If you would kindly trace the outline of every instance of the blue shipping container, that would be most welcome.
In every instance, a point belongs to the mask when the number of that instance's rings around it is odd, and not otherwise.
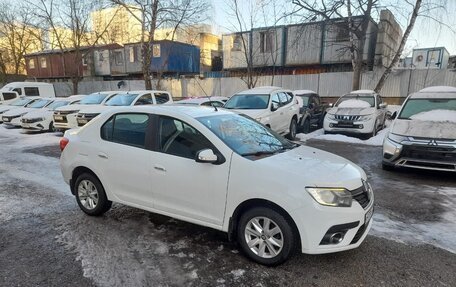
[[[152,42],[153,53],[151,63],[151,71],[161,73],[178,73],[183,74],[190,73],[188,74],[199,73],[200,67],[200,49],[193,45],[173,41],[165,40]]]

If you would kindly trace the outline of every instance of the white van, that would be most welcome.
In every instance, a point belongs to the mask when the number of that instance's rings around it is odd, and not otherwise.
[[[55,98],[55,92],[54,87],[51,83],[31,82],[13,82],[6,85],[0,89],[0,105],[8,104],[16,99],[21,96],[36,96],[50,98]]]

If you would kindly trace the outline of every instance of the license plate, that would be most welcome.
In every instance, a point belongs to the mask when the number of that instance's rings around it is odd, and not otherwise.
[[[57,120],[63,120],[63,116],[54,116],[54,119]]]
[[[7,118],[3,118],[3,122],[9,122],[9,119]]]
[[[373,215],[373,210],[374,210],[373,206],[366,212],[365,217],[365,224],[369,223],[369,222],[371,219]]]
[[[31,125],[27,124],[22,123],[22,127],[25,128],[29,128],[30,126]]]
[[[83,124],[85,124],[89,121],[88,120],[78,119],[78,123]]]

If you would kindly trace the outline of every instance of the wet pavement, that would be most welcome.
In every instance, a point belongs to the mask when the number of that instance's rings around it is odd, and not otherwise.
[[[83,215],[61,177],[58,162],[59,151],[57,143],[38,147],[32,145],[16,146],[24,138],[2,136],[0,142],[0,286],[267,286],[454,286],[456,279],[456,254],[456,239],[452,227],[455,221],[456,177],[451,174],[405,170],[390,172],[381,170],[381,147],[311,140],[306,144],[342,155],[360,165],[366,172],[375,190],[376,211],[372,232],[358,249],[340,253],[323,255],[308,255],[298,254],[281,266],[269,268],[252,263],[240,254],[236,245],[227,241],[225,233],[117,204],[102,217],[96,218]]]

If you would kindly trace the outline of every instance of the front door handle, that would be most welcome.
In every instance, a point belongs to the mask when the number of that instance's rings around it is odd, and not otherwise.
[[[98,152],[98,157],[105,159],[108,159],[108,156],[105,154],[100,152],[99,154]]]
[[[162,166],[156,165],[155,164],[154,169],[161,171],[166,172],[166,169]]]

